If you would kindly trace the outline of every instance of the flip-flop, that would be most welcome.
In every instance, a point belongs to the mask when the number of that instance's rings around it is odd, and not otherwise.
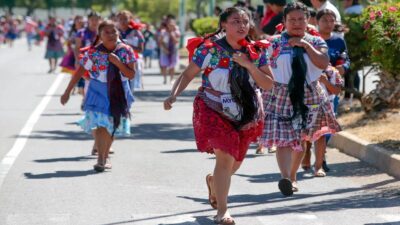
[[[281,192],[284,196],[289,196],[293,195],[293,188],[292,183],[289,179],[285,178],[284,178],[279,181],[278,186]]]
[[[320,169],[314,173],[314,176],[317,177],[325,177],[326,175],[325,171],[321,168],[322,169]]]
[[[256,154],[265,154],[265,151],[263,147],[260,148],[259,146],[256,150]]]
[[[212,175],[210,174],[209,173],[206,177],[206,182],[208,190],[208,199],[210,204],[213,209],[217,209],[217,202],[215,196],[212,196],[211,191],[211,183]]]
[[[234,225],[236,224],[232,217],[224,217],[219,220],[218,221],[217,216],[214,216],[214,222],[215,224],[226,225]]]
[[[294,192],[298,192],[299,190],[297,183],[298,182],[292,182],[292,191]]]

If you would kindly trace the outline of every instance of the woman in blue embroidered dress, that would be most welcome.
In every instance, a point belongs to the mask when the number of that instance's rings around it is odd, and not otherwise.
[[[261,41],[253,43],[250,39],[249,34],[250,28],[254,26],[250,14],[244,9],[233,7],[227,9],[220,15],[219,30],[213,34],[207,36],[204,41],[200,38],[193,39],[188,43],[189,52],[197,47],[190,64],[174,84],[170,97],[164,101],[164,107],[167,111],[172,108],[172,104],[176,101],[176,97],[181,93],[198,73],[202,72],[202,84],[194,101],[193,125],[198,151],[215,154],[216,162],[213,175],[206,175],[206,181],[209,193],[209,202],[213,208],[218,210],[214,219],[217,224],[235,224],[227,208],[227,198],[230,186],[231,177],[239,168],[246,154],[250,143],[258,138],[261,134],[263,126],[263,114],[260,93],[257,86],[267,90],[272,87],[272,74],[269,66],[265,49],[269,43]],[[225,37],[219,38],[220,33],[225,33]]]
[[[67,104],[71,91],[76,83],[87,70],[90,76],[90,81],[84,105],[85,117],[81,127],[88,133],[95,132],[95,145],[98,149],[98,160],[94,167],[95,171],[101,172],[111,168],[111,164],[106,163],[114,134],[130,135],[129,114],[129,109],[133,101],[133,97],[129,87],[129,79],[133,79],[135,72],[134,67],[135,61],[131,47],[118,41],[118,31],[115,24],[111,21],[104,21],[99,26],[97,39],[100,38],[101,44],[91,48],[86,52],[80,60],[80,66],[77,72],[73,77],[64,93],[61,97],[61,104]]]

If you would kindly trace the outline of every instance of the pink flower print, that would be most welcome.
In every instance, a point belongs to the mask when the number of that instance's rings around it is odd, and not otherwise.
[[[378,18],[381,18],[383,15],[382,11],[379,10],[376,14]]]

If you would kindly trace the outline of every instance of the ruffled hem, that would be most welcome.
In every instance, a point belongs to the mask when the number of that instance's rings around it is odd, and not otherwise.
[[[94,130],[101,127],[106,128],[109,134],[111,135],[114,129],[113,121],[112,117],[100,112],[88,111],[86,111],[85,116],[80,120],[77,123],[86,133],[91,134],[93,130]],[[130,121],[128,118],[122,117],[121,122],[119,126],[116,130],[114,135],[117,136],[128,136],[131,134],[130,129]]]
[[[269,148],[273,148],[271,147],[275,146],[279,148],[284,148],[289,147],[293,149],[295,151],[299,152],[303,151],[303,149],[300,142],[297,140],[287,141],[271,140],[267,140],[266,141],[262,141],[258,142],[261,143],[264,147]]]
[[[313,136],[307,135],[303,133],[301,138],[302,138],[303,142],[304,141],[314,142],[321,138],[323,136],[329,134],[336,134],[337,132],[336,130],[328,127],[323,127],[319,130],[315,131],[313,135],[311,135]]]

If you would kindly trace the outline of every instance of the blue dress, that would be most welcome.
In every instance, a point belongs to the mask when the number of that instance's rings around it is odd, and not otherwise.
[[[108,60],[108,54],[94,49],[89,49],[84,55],[80,61],[80,65],[84,67],[89,73],[90,77],[90,81],[86,95],[84,105],[85,115],[83,119],[78,122],[85,132],[90,133],[95,129],[102,127],[106,128],[110,135],[113,133],[114,127],[113,118],[110,113],[110,102],[108,94],[107,75],[108,67],[110,62]],[[135,61],[133,50],[127,45],[120,43],[119,44],[123,46],[119,48],[116,54],[123,64],[129,64]],[[130,90],[129,83],[129,79],[120,74],[128,108],[130,108],[134,100],[133,96]],[[130,135],[130,123],[129,118],[122,117],[121,122],[115,133],[117,135]]]

